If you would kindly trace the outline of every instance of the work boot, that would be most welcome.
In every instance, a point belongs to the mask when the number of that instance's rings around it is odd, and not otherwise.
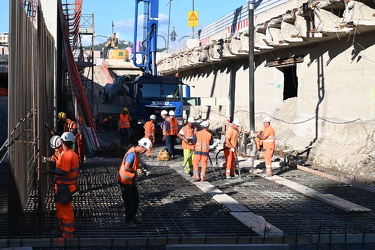
[[[53,232],[52,230],[51,237],[54,238],[62,237],[63,232],[61,231],[63,230],[54,230]]]
[[[198,178],[194,178],[194,182],[199,182],[201,180]]]
[[[227,179],[231,179],[233,177],[229,175],[226,175],[225,178]]]
[[[142,220],[138,218],[134,218],[133,221],[134,224],[141,224],[144,222]]]

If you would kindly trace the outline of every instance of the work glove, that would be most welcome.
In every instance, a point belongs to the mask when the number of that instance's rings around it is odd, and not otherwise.
[[[234,148],[233,148],[230,149],[234,154],[235,150]]]
[[[139,177],[143,176],[143,174],[142,169],[137,169],[137,176]]]
[[[42,163],[46,163],[48,161],[48,157],[42,156]]]

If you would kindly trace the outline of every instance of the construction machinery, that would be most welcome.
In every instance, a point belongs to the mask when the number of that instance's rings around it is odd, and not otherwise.
[[[133,53],[132,59],[135,66],[142,70],[142,74],[136,77],[134,81],[130,81],[130,79],[124,79],[114,82],[113,86],[107,90],[107,98],[110,100],[114,98],[116,93],[123,92],[124,99],[129,96],[128,100],[125,105],[131,108],[132,112],[130,112],[133,118],[133,130],[139,136],[143,135],[143,126],[152,113],[157,116],[156,125],[157,123],[157,136],[161,134],[160,125],[162,121],[160,114],[162,110],[173,110],[180,126],[183,124],[184,104],[184,100],[190,97],[190,90],[189,86],[185,85],[178,76],[158,76],[156,65],[157,39],[158,35],[158,18],[159,0],[135,0],[135,15]],[[144,37],[142,42],[138,43],[138,6],[140,2],[144,2],[144,21],[143,23]]]

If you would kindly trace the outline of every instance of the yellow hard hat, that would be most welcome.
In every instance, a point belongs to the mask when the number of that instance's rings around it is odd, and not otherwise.
[[[123,110],[123,112],[128,112],[128,111],[127,107],[124,107]]]
[[[66,118],[66,114],[63,112],[59,112],[58,115],[58,120],[61,120]]]
[[[108,119],[111,120],[112,118],[112,116],[108,116]]]

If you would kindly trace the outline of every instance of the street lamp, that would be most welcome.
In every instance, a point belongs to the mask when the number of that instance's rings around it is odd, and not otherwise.
[[[168,5],[169,3],[169,11],[168,26],[168,32],[167,47],[166,45],[167,49],[167,53],[168,52],[169,46],[169,39],[170,25],[171,10],[171,4],[172,0],[169,0]]]
[[[164,39],[165,43],[165,47],[163,48],[167,48],[167,42],[164,36],[160,35],[157,35],[160,37]]]
[[[254,45],[254,0],[249,0],[248,5],[248,24],[249,46],[249,111],[250,111],[249,115],[249,119],[250,131],[255,131],[255,121],[254,98]]]

